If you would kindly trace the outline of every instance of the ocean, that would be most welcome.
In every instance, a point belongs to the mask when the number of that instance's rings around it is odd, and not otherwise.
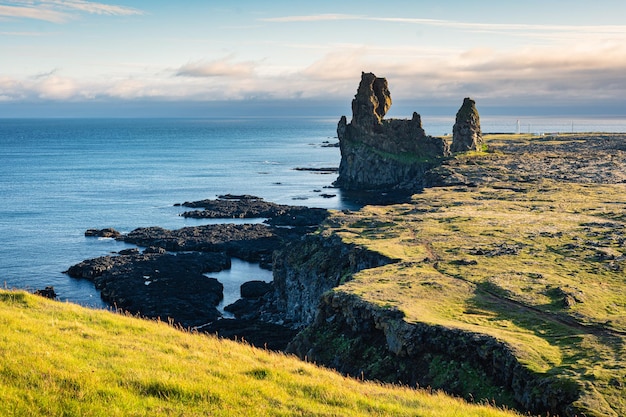
[[[53,285],[61,300],[96,308],[106,308],[90,281],[69,278],[62,272],[81,260],[105,255],[130,246],[110,239],[89,238],[84,236],[85,229],[111,227],[126,233],[138,227],[157,226],[173,229],[216,221],[187,219],[178,215],[186,209],[173,204],[215,197],[221,194],[252,194],[277,203],[334,209],[357,208],[354,203],[342,197],[340,190],[328,189],[337,176],[293,169],[306,168],[338,167],[340,159],[339,148],[325,146],[336,141],[337,118],[250,118],[208,119],[0,119],[0,283],[3,287],[33,290]],[[626,118],[601,119],[482,117],[483,132],[528,132],[537,133],[583,131],[626,132]],[[225,304],[236,300],[240,283],[252,279],[271,280],[271,272],[262,270],[258,266],[235,260],[231,270],[211,275],[225,284]],[[453,118],[424,118],[423,123],[427,134],[438,136],[452,133]],[[322,193],[337,194],[332,198],[323,198]]]

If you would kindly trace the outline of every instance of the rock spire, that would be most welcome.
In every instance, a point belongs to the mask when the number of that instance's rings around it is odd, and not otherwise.
[[[475,101],[468,97],[466,97],[456,115],[456,120],[453,129],[453,141],[451,147],[451,152],[462,152],[474,150],[480,152],[482,145],[482,135],[479,115],[475,105]]]

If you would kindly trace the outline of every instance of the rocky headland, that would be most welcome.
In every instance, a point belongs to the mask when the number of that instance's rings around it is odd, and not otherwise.
[[[619,416],[625,413],[626,331],[623,272],[626,265],[625,224],[626,136],[617,134],[538,135],[494,135],[483,138],[487,151],[458,154],[426,173],[433,187],[413,196],[408,203],[384,206],[368,206],[358,211],[333,213],[320,233],[330,242],[362,248],[360,253],[377,253],[388,261],[343,277],[342,284],[321,297],[314,320],[293,340],[288,350],[302,357],[360,377],[437,388],[470,399],[484,398],[527,412],[567,416]],[[307,282],[322,282],[329,277],[323,272],[318,279],[310,277],[311,269],[294,251],[283,258],[288,261],[280,267],[305,288]]]

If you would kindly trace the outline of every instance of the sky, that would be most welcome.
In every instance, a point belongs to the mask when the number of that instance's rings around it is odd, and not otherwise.
[[[0,117],[69,117],[126,116],[153,117],[265,115],[273,114],[327,116],[348,113],[363,70],[387,78],[394,103],[390,115],[406,115],[413,112],[446,114],[458,108],[465,97],[473,97],[479,109],[495,114],[626,115],[626,4],[623,0],[461,1],[367,1],[200,0],[172,1],[0,0]]]

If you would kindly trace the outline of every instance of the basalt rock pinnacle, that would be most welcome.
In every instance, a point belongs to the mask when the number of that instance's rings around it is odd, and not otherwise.
[[[349,124],[345,116],[341,117],[337,129],[342,157],[339,169],[339,175],[335,185],[347,190],[414,190],[422,187],[424,175],[429,169],[437,165],[441,159],[450,154],[449,145],[445,140],[426,135],[422,126],[420,115],[414,112],[411,119],[383,119],[392,104],[391,96],[386,79],[377,77],[372,73],[362,73],[361,79],[356,95],[352,102],[352,119]]]
[[[453,127],[453,140],[451,148],[452,152],[480,151],[482,144],[482,135],[479,115],[475,105],[475,101],[468,97],[465,98],[461,107],[456,114],[456,121]]]

